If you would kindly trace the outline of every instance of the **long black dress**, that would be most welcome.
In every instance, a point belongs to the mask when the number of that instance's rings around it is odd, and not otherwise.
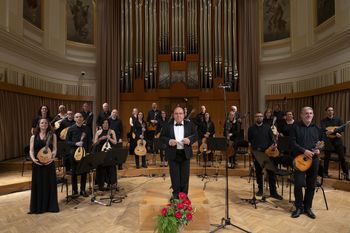
[[[57,188],[56,171],[54,161],[48,165],[41,166],[34,163],[32,165],[32,185],[31,190],[30,209],[29,213],[34,214],[38,214],[46,212],[59,212],[58,202],[57,195]],[[46,145],[46,140],[41,140],[39,135],[36,135],[34,141],[34,153],[36,159],[38,151]]]

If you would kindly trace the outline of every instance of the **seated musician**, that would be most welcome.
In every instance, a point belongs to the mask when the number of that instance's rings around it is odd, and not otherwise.
[[[94,141],[94,145],[96,149],[98,152],[103,150],[104,145],[106,146],[107,141],[108,141],[111,147],[117,143],[116,136],[114,130],[110,128],[109,124],[110,124],[108,119],[104,119],[102,122],[102,129],[98,130],[95,135]],[[109,166],[103,166],[101,165],[97,167],[96,172],[96,183],[98,184],[99,190],[100,191],[104,191],[104,182],[107,181],[107,185],[111,186],[112,185],[116,184],[116,167],[115,165]]]
[[[135,135],[135,139],[136,143],[139,139],[144,139],[144,136],[146,129],[146,123],[143,118],[144,118],[143,112],[139,111],[141,112],[138,112],[137,119],[134,123],[133,128],[133,132]],[[135,154],[135,160],[136,168],[139,169],[140,167],[139,158],[140,156]],[[146,153],[145,155],[140,157],[142,157],[142,166],[143,168],[147,168],[146,159]],[[135,150],[136,146],[136,144],[134,148]],[[145,140],[144,141],[144,143],[146,143]],[[145,144],[142,145],[145,146]]]
[[[198,128],[198,134],[200,139],[201,137],[201,144],[199,144],[199,148],[200,147],[202,143],[206,143],[208,142],[203,142],[204,139],[207,139],[215,136],[215,126],[210,117],[210,115],[207,111],[204,115],[204,119],[203,122],[201,122]],[[206,163],[207,160],[212,161],[213,159],[213,153],[211,152],[207,154],[203,158]]]
[[[339,161],[341,165],[344,177],[348,182],[350,179],[348,169],[348,165],[345,159],[344,146],[342,140],[342,132],[344,132],[345,127],[341,127],[335,131],[333,127],[340,127],[343,123],[340,118],[334,116],[334,108],[330,106],[325,109],[327,117],[321,120],[321,127],[325,134],[324,138],[326,147],[324,151],[325,156],[324,157],[324,169],[325,177],[329,177],[328,172],[330,156],[333,150],[339,157]]]
[[[229,158],[229,162],[228,167],[230,168],[234,168],[236,164],[236,152],[238,148],[239,145],[243,143],[243,138],[240,132],[241,126],[241,124],[235,117],[236,114],[232,111],[230,111],[228,116],[228,120],[225,122],[224,129],[224,134],[232,143],[233,149],[234,147],[233,154],[228,154]]]
[[[255,114],[255,124],[249,127],[248,132],[248,140],[251,145],[252,149],[254,163],[256,174],[256,178],[258,186],[258,192],[255,194],[258,196],[263,196],[263,168],[258,162],[256,156],[266,156],[265,151],[269,146],[273,144],[273,134],[270,126],[263,123],[263,115],[260,111]],[[276,176],[274,171],[268,170],[266,168],[268,176],[270,193],[270,197],[280,200],[284,198],[278,194],[276,188]],[[270,157],[270,158],[274,164],[274,158]]]
[[[87,152],[88,148],[88,141],[90,140],[88,135],[86,126],[83,125],[83,117],[81,113],[77,113],[74,115],[74,119],[76,123],[68,129],[66,140],[67,144],[70,145],[71,148],[69,157],[71,166],[72,178],[72,184],[73,196],[79,195],[78,194],[77,175],[76,171],[79,161],[75,161],[74,154],[75,152],[78,147],[83,147]],[[85,196],[83,197],[88,197],[88,195],[85,190],[86,186],[86,183],[87,173],[83,173],[81,174],[80,191],[80,195]]]

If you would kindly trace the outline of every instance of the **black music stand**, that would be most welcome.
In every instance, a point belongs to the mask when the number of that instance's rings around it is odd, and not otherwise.
[[[125,163],[127,158],[128,153],[128,149],[126,148],[115,147],[110,150],[110,151],[102,153],[101,157],[103,157],[103,161],[102,166],[114,166]],[[106,205],[110,207],[112,203],[119,203],[127,196],[121,196],[117,198],[113,195],[113,190],[114,188],[112,184],[109,185],[110,189],[110,197],[106,198],[102,198],[99,200],[109,200],[109,204]]]
[[[276,172],[276,168],[269,157],[262,151],[255,151],[255,154],[253,151],[254,157],[253,155],[253,160],[255,159],[259,164],[262,168],[263,171],[264,169]],[[256,198],[255,187],[255,172],[256,174],[254,163],[250,168],[250,174],[252,178],[252,187],[253,197],[249,199],[244,199],[242,198],[241,200],[246,202],[254,206],[255,209],[257,209],[257,203],[267,203],[266,198],[266,197],[263,192],[261,200]],[[276,206],[275,206],[276,208],[278,207]]]

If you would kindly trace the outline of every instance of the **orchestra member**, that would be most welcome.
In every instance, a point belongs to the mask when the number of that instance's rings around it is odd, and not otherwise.
[[[84,147],[85,150],[88,151],[88,144],[89,138],[88,140],[87,126],[83,125],[83,117],[81,113],[77,113],[74,115],[74,119],[76,123],[68,129],[66,140],[67,144],[70,145],[71,149],[70,154],[70,161],[72,172],[72,184],[73,196],[78,196],[77,175],[76,171],[79,161],[75,161],[74,156],[75,151],[79,147]],[[87,197],[88,195],[85,190],[86,186],[86,183],[87,173],[83,173],[79,176],[81,176],[80,189],[80,195]]]
[[[204,116],[204,121],[200,124],[198,132],[199,132],[198,135],[201,140],[201,142],[202,144],[204,138],[208,139],[209,138],[215,137],[215,126],[212,120],[211,120],[209,112],[206,112]],[[213,161],[213,153],[211,152],[206,155],[208,156],[204,156],[204,161],[206,162],[207,160],[212,161]],[[201,144],[199,144],[197,145],[201,146]]]
[[[137,108],[133,108],[132,111],[132,113],[129,119],[130,130],[127,136],[127,137],[129,141],[129,155],[134,155],[134,150],[136,146],[135,134],[133,129],[136,121],[137,121],[138,117],[137,119],[138,114],[138,110]]]
[[[257,158],[259,156],[266,156],[265,151],[269,146],[273,144],[273,134],[270,126],[263,123],[263,115],[260,111],[255,114],[255,123],[249,127],[248,132],[248,140],[251,145],[252,149],[254,163],[258,188],[257,196],[263,196],[263,177],[262,173],[264,168],[258,163]],[[274,171],[266,169],[268,176],[270,193],[270,197],[280,200],[284,198],[278,194],[276,188],[276,176]],[[272,163],[276,164],[273,157],[269,157]]]
[[[85,124],[88,128],[90,136],[90,138],[92,138],[93,132],[92,133],[93,126],[92,128],[93,122],[93,114],[90,109],[90,107],[87,102],[82,105],[82,109],[80,113],[82,114],[84,121],[84,126]]]
[[[111,114],[111,112],[110,112],[108,103],[104,103],[102,106],[102,110],[99,114],[97,118],[96,123],[97,130],[101,128],[103,120],[106,119],[108,119]]]
[[[115,132],[117,143],[122,143],[123,127],[122,121],[119,116],[119,113],[117,109],[113,109],[111,113],[111,115],[109,119],[110,124],[110,128]],[[122,170],[122,164],[119,164],[118,167],[119,170]]]
[[[179,192],[183,192],[188,196],[189,182],[190,164],[190,160],[193,154],[192,149],[192,144],[198,139],[197,131],[191,122],[185,121],[184,118],[184,110],[180,107],[176,107],[173,112],[174,120],[170,122],[164,126],[161,132],[161,138],[162,142],[166,145],[165,155],[168,160],[171,180],[172,187],[173,191],[172,198],[177,200]]]
[[[235,118],[235,113],[232,111],[230,111],[228,117],[227,121],[225,122],[224,129],[224,136],[228,138],[232,143],[232,145],[234,149],[233,154],[228,154],[229,158],[229,162],[228,166],[233,169],[235,167],[236,163],[236,154],[238,147],[242,142],[243,140],[243,136],[240,131],[241,127],[241,123]]]
[[[56,146],[56,135],[51,132],[51,128],[49,122],[46,118],[39,119],[39,123],[36,127],[36,129],[30,139],[30,149],[29,153],[31,158],[33,162],[32,167],[32,183],[31,188],[30,209],[29,214],[38,214],[46,212],[59,212],[58,202],[57,197],[57,184],[55,164],[54,161],[56,154],[57,147]],[[38,153],[41,149],[47,145],[47,143],[52,152],[52,156],[48,163],[44,164],[40,163],[37,157]]]
[[[158,121],[159,121],[161,117],[161,113],[159,109],[158,111],[158,107],[156,103],[152,103],[152,109],[148,112],[147,117],[147,133],[146,137],[148,141],[149,152],[152,153],[154,153],[154,148],[153,141],[154,137],[157,127]]]
[[[167,124],[169,120],[168,119],[165,111],[161,111],[161,117],[159,121],[158,121],[156,133],[158,139],[161,132],[163,127]],[[165,166],[169,166],[167,164],[167,160],[165,156],[165,152],[164,148],[161,147],[163,146],[160,146],[159,151],[160,151],[161,167]]]
[[[47,119],[49,123],[50,121],[51,123],[52,119],[50,115],[50,111],[48,107],[49,106],[43,105],[39,108],[37,116],[32,120],[32,123],[31,134],[34,134],[34,131],[36,128],[40,119]]]
[[[325,134],[324,140],[326,146],[324,152],[325,156],[324,157],[324,172],[325,177],[329,177],[328,173],[329,163],[331,152],[335,152],[339,157],[339,161],[341,165],[344,177],[348,182],[350,179],[348,169],[348,165],[345,159],[344,146],[342,140],[342,133],[346,127],[338,127],[344,125],[343,124],[342,120],[334,115],[334,108],[330,106],[325,109],[327,117],[321,120],[321,127]]]
[[[316,216],[311,209],[315,190],[315,185],[318,173],[319,163],[318,155],[320,154],[320,149],[314,149],[317,142],[321,140],[322,137],[321,130],[317,125],[312,122],[314,115],[312,107],[303,107],[301,113],[301,121],[294,124],[293,128],[290,133],[290,139],[292,151],[292,156],[296,156],[299,154],[304,154],[308,158],[312,160],[312,165],[307,171],[303,172],[296,170],[294,172],[294,188],[295,204],[296,210],[292,213],[291,217],[296,218],[300,216],[303,212],[309,217],[313,219],[317,217]],[[304,198],[302,189],[305,183],[306,185]]]
[[[108,141],[112,147],[114,145],[118,142],[117,141],[116,135],[114,130],[110,128],[110,124],[108,119],[104,119],[102,122],[102,128],[96,132],[94,140],[94,145],[96,149],[96,151],[101,151],[106,142]],[[104,182],[107,181],[107,184],[111,186],[116,184],[116,165],[106,166],[101,165],[97,167],[96,172],[96,182],[98,185],[100,191],[104,191]]]
[[[272,126],[273,120],[273,113],[271,108],[267,108],[264,113],[263,123],[269,125],[267,126]]]
[[[54,123],[63,119],[66,117],[66,107],[63,105],[59,105],[58,109],[58,113],[54,118],[51,123],[52,126],[55,126],[55,124]],[[57,129],[56,127],[54,128]]]
[[[140,139],[144,139],[144,135],[146,130],[146,123],[143,118],[144,118],[143,112],[139,111],[141,112],[138,112],[137,119],[134,123],[133,128],[133,132],[135,136],[135,140],[136,142]],[[140,156],[139,156],[135,154],[135,158],[136,168],[138,169],[140,168],[139,159]],[[143,168],[147,168],[146,159],[146,155],[142,156],[142,166]],[[135,147],[134,150],[136,147],[135,145]],[[144,142],[145,144],[145,141]]]

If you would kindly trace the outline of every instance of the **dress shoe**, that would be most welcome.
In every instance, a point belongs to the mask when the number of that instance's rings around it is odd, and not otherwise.
[[[291,217],[294,218],[298,218],[303,212],[303,210],[299,208],[298,208],[292,212]]]
[[[317,218],[316,217],[316,216],[312,211],[311,209],[305,209],[304,212],[307,216],[313,219]]]
[[[271,197],[278,200],[283,200],[283,197],[276,192],[277,193],[274,193],[270,194],[270,198]]]
[[[79,196],[78,191],[73,191],[72,194],[72,196]]]
[[[350,181],[350,178],[348,174],[344,174],[344,178],[346,181]]]
[[[263,192],[260,188],[257,193],[256,191],[256,196],[262,196],[263,194]]]
[[[89,195],[85,192],[87,191],[80,191],[80,195],[84,197],[88,197]]]

